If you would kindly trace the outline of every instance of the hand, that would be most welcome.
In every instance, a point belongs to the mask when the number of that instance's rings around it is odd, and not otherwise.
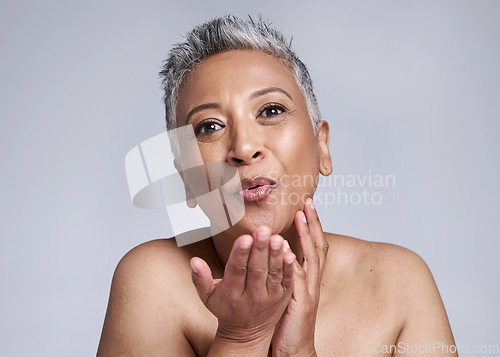
[[[302,267],[296,260],[294,263],[295,285],[291,299],[285,311],[276,328],[272,341],[272,349],[274,357],[295,356],[316,356],[314,344],[314,337],[317,311],[319,302],[321,278],[328,249],[328,243],[324,237],[322,228],[316,211],[314,207],[312,199],[307,199],[303,211],[297,211],[294,219],[304,257]]]
[[[193,271],[192,277],[199,296],[205,305],[218,319],[219,325],[215,339],[242,344],[259,345],[266,354],[275,328],[291,297],[294,283],[294,263],[297,257],[290,251],[284,252],[284,239],[278,235],[271,236],[271,229],[266,226],[259,226],[252,235],[242,235],[235,241],[225,268],[223,279],[214,279],[209,266],[204,260],[195,257],[191,259],[191,263]]]

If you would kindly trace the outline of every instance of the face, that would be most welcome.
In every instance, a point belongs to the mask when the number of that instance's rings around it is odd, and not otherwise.
[[[286,232],[292,225],[295,212],[303,207],[305,199],[313,196],[319,174],[328,175],[332,170],[328,144],[328,123],[320,122],[315,135],[303,95],[288,67],[283,61],[259,51],[234,50],[209,57],[194,68],[182,83],[177,106],[177,127],[192,124],[204,164],[215,162],[227,163],[237,168],[243,189],[238,193],[245,199],[245,214],[242,220],[230,230],[237,234],[249,233],[262,224],[269,225],[274,233]]]

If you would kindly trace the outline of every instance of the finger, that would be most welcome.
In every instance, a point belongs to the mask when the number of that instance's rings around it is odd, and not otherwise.
[[[263,293],[267,293],[268,266],[269,262],[269,241],[271,234],[271,229],[268,227],[263,225],[258,227],[253,233],[254,243],[252,247],[248,261],[248,266],[246,282],[246,292],[253,295],[259,295]]]
[[[236,294],[244,294],[247,275],[247,269],[248,261],[252,245],[253,245],[253,237],[249,235],[241,235],[234,243],[229,257],[225,267],[223,282]]]
[[[302,265],[303,270],[306,272],[307,285],[311,292],[317,290],[320,278],[320,259],[315,245],[312,239],[306,217],[303,211],[298,211],[295,216],[295,223],[299,238],[304,258],[304,261]]]
[[[295,254],[291,250],[287,241],[285,239],[284,243],[283,264],[283,278],[281,284],[285,291],[290,291],[294,287],[295,283],[295,277],[294,279],[295,269],[294,264],[298,265]]]
[[[283,250],[284,239],[279,235],[274,235],[270,237],[269,250],[268,276],[267,281],[267,287],[268,293],[274,293],[281,290],[281,284],[283,277],[283,264],[284,266],[283,258],[284,248]]]
[[[313,200],[310,198],[308,198],[305,203],[304,210],[309,227],[311,238],[316,247],[320,260],[320,270],[322,273],[324,266],[329,246],[325,238],[319,217],[315,208]]]
[[[291,262],[290,267],[290,273],[293,278],[293,298],[298,301],[302,301],[307,295],[306,273],[302,267],[298,262],[295,255],[291,250],[289,244],[285,239],[284,250],[284,260],[289,259],[288,262]]]
[[[202,259],[197,257],[193,257],[190,262],[192,270],[192,279],[198,294],[200,298],[206,306],[209,297],[212,292],[214,288],[214,281],[211,270],[207,263]]]

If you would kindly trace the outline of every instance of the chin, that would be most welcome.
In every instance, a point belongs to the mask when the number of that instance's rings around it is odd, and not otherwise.
[[[290,214],[284,214],[288,210],[284,209],[279,212],[275,212],[264,210],[253,211],[251,209],[246,211],[245,216],[236,224],[230,230],[239,235],[246,234],[252,234],[258,226],[263,225],[269,226],[274,234],[282,234],[290,229],[293,224],[294,212]]]

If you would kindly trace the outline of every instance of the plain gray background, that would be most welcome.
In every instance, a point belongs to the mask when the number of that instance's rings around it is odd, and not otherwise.
[[[262,14],[288,35],[292,35],[295,49],[310,69],[324,119],[330,122],[334,166],[336,175],[367,174],[396,175],[396,186],[380,189],[382,205],[345,204],[319,208],[324,228],[329,231],[375,241],[391,242],[414,250],[424,258],[435,275],[458,345],[500,344],[499,274],[500,270],[499,191],[500,47],[500,1],[271,1],[178,1],[2,1],[0,8],[1,73],[0,87],[1,113],[0,136],[1,157],[0,258],[0,356],[84,356],[95,355],[105,314],[112,275],[118,261],[131,248],[143,242],[171,234],[165,211],[135,209],[129,198],[123,159],[130,148],[164,130],[162,96],[157,74],[170,47],[193,26],[215,16],[230,13],[241,16]]]

